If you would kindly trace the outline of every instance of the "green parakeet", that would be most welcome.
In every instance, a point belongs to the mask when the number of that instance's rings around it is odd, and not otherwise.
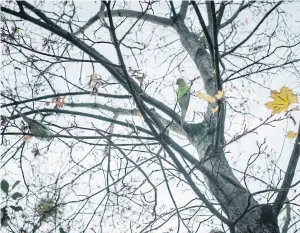
[[[15,110],[23,119],[28,125],[31,133],[37,135],[41,135],[39,136],[34,136],[40,139],[49,141],[53,138],[51,137],[43,137],[43,135],[47,136],[51,136],[52,134],[46,126],[41,123],[38,122],[30,118],[29,118],[25,115],[16,109]]]
[[[177,92],[178,102],[181,109],[181,126],[182,128],[183,124],[187,110],[189,105],[190,95],[190,87],[188,86],[183,78],[178,78],[176,82],[176,83],[178,86]]]

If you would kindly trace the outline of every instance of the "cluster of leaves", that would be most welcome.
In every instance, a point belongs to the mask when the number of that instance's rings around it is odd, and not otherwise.
[[[8,203],[9,199],[13,199],[15,201],[23,197],[22,193],[16,192],[15,192],[11,194],[11,192],[20,182],[19,180],[15,182],[12,186],[4,179],[1,182],[1,189],[5,194],[7,198],[6,199],[6,204],[5,206],[1,208],[1,225],[5,227],[9,226],[10,216],[9,216],[7,208],[8,208]],[[60,212],[57,207],[54,201],[50,199],[42,199],[38,204],[35,209],[36,213],[41,217],[45,218],[53,216],[58,212],[56,211]],[[9,206],[14,212],[23,211],[22,207],[20,206],[14,205]],[[66,233],[66,231],[61,227],[60,226],[59,231],[61,233]]]
[[[52,99],[52,103],[53,103],[55,104],[54,107],[55,108],[59,109],[63,108],[65,99],[65,97],[59,97],[61,96],[57,97],[56,97]],[[45,105],[48,106],[51,104],[51,102],[46,102]]]
[[[91,94],[92,95],[96,95],[98,94],[98,90],[101,85],[101,81],[102,77],[96,73],[94,73],[88,77],[90,78],[89,83],[89,85],[88,83],[90,89],[92,89]]]
[[[55,107],[53,107],[59,109],[63,108],[64,104],[65,97],[56,97],[58,98],[54,98],[53,101],[55,103]]]
[[[14,200],[16,200],[22,198],[23,196],[21,193],[17,192],[10,194],[13,189],[20,183],[20,181],[16,181],[10,188],[10,185],[4,178],[1,182],[1,189],[5,194],[7,198],[6,204],[10,198]],[[1,225],[4,226],[8,226],[8,223],[10,219],[7,212],[7,203],[5,206],[1,208]],[[16,212],[21,211],[23,211],[22,207],[18,206],[10,205],[9,207],[14,211]]]
[[[281,112],[285,112],[299,110],[299,106],[293,107],[291,109],[291,105],[296,104],[298,104],[298,97],[294,94],[292,90],[287,87],[283,86],[284,87],[281,87],[280,91],[272,90],[270,94],[270,98],[274,99],[273,100],[266,103],[265,105],[268,109],[272,110],[272,114],[280,114]],[[196,97],[197,97],[208,102],[209,103],[214,103],[220,100],[224,100],[224,92],[220,90],[219,90],[217,94],[214,96],[208,95],[203,93],[199,91],[196,92]],[[292,139],[296,137],[297,133],[293,131],[288,131],[286,135],[285,135],[288,139]],[[214,112],[218,111],[218,106],[217,106],[211,110]]]
[[[208,95],[203,93],[199,91],[196,92],[196,97],[197,97],[206,101],[210,103],[214,103],[216,102],[224,99],[224,92],[220,90],[218,90],[217,94],[214,96]],[[214,113],[218,111],[218,106],[216,106],[216,107],[212,109],[213,114]]]
[[[39,203],[36,208],[36,212],[41,216],[47,213],[48,214],[50,214],[54,208],[55,204],[52,200],[48,199],[42,199]]]
[[[199,91],[196,92],[196,96],[199,98],[204,100],[210,103],[213,103],[217,101],[217,100],[221,100],[223,98],[224,94],[224,92],[220,90],[219,90],[217,94],[215,96],[211,96],[203,93]]]
[[[59,211],[58,209],[55,202],[51,199],[41,199],[39,203],[37,205],[35,209],[35,212],[41,217],[45,218],[52,217],[56,217],[54,216],[58,213],[61,213],[60,209]]]

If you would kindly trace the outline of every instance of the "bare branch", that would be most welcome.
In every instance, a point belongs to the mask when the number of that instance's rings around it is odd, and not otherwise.
[[[134,129],[136,128],[140,131],[148,134],[153,135],[150,131],[142,127],[136,126],[132,124],[106,117],[98,115],[87,113],[80,112],[76,111],[71,111],[59,109],[48,109],[44,108],[44,109],[35,110],[24,113],[24,115],[30,115],[36,113],[40,113],[44,112],[51,113],[59,113],[70,114],[75,115],[88,117],[101,120],[112,123],[120,125]],[[19,117],[19,115],[15,115],[7,118],[10,120],[11,120],[15,119]]]
[[[223,15],[225,11],[226,3],[223,1],[222,1],[219,8],[217,15],[217,19],[218,31],[220,28],[220,26]]]
[[[284,224],[282,228],[282,233],[287,233],[289,228],[289,226],[291,219],[291,208],[289,203],[286,203],[286,216],[284,222]]]
[[[211,28],[212,24],[212,14],[211,3],[210,5],[211,1],[205,1],[207,12],[208,24],[208,28]]]
[[[112,17],[120,17],[137,18],[141,18],[142,20],[166,27],[171,26],[172,22],[170,19],[148,14],[143,14],[145,13],[141,12],[130,10],[113,10],[111,11]],[[84,32],[84,31],[96,22],[97,20],[108,17],[108,15],[107,11],[99,11],[99,12],[89,19],[86,24],[85,24],[73,34],[77,35]]]
[[[4,104],[1,105],[1,108],[5,107],[14,106],[14,105],[16,106],[22,104],[46,99],[51,98],[64,96],[83,95],[91,95],[91,92],[89,91],[84,91],[82,92],[72,92],[60,93],[42,96],[25,100],[21,101],[16,101],[12,99],[13,102],[12,103]],[[129,99],[133,97],[130,95],[115,95],[103,93],[97,93],[96,96],[100,96],[109,98],[124,99]],[[10,98],[6,96],[5,95],[5,94],[1,92],[1,96],[5,97],[6,98]]]
[[[196,3],[194,2],[196,1],[191,1],[191,3],[193,6],[197,15],[199,21],[201,26],[207,42],[208,44],[209,49],[212,59],[214,59],[213,55],[214,53],[213,46],[213,42],[209,32],[205,24],[204,20],[198,7]]]
[[[234,52],[237,49],[241,47],[241,45],[242,45],[250,39],[250,38],[260,26],[271,13],[284,1],[281,1],[279,2],[267,12],[261,20],[252,31],[246,38],[228,51],[222,54],[222,58],[223,57]]]
[[[182,19],[185,19],[189,4],[189,2],[185,0],[182,0],[182,1],[179,14]]]
[[[225,27],[229,24],[233,22],[240,13],[245,9],[255,3],[255,1],[249,1],[245,6],[244,3],[246,1],[243,1],[240,6],[237,10],[232,16],[232,17],[225,22],[221,24],[220,23],[220,29]],[[221,23],[221,21],[219,22]]]
[[[136,109],[132,109],[116,108],[106,105],[97,103],[64,103],[65,106],[76,107],[82,107],[96,109],[104,110],[112,112],[119,115],[125,115],[140,116],[141,114],[139,110],[135,108]],[[180,125],[179,125],[172,121],[168,120],[164,118],[153,109],[151,109],[152,112],[159,120],[162,123],[163,127],[176,133],[181,135],[185,135],[182,130]]]
[[[218,35],[218,25],[216,15],[214,2],[210,1],[210,5],[212,21],[213,33],[214,55],[214,71],[218,90],[222,91],[222,84],[220,75],[219,62],[219,56]],[[215,141],[214,146],[216,150],[219,146],[219,144],[225,140],[224,137],[224,131],[225,117],[226,119],[225,112],[225,103],[219,102],[218,103],[218,109],[219,107],[218,115],[218,119],[215,136]]]
[[[222,86],[220,74],[219,61],[218,35],[218,28],[216,16],[215,11],[214,1],[213,3],[211,0],[210,5],[211,12],[213,31],[213,36],[214,54],[213,52],[214,58],[214,69],[217,85],[218,90],[221,90],[222,92]]]
[[[278,193],[273,206],[275,216],[278,216],[285,202],[291,185],[293,180],[300,155],[300,123],[299,125],[298,132],[293,149],[285,175],[281,186],[280,189],[284,191]]]
[[[177,14],[174,6],[173,1],[169,1],[170,3],[171,10],[173,14],[173,17],[176,18],[177,16]]]
[[[118,81],[128,92],[129,90],[127,84],[125,83],[124,76],[122,69],[110,65],[111,62],[96,50],[83,42],[79,39],[67,31],[55,25],[55,27],[50,24],[46,24],[26,14],[21,15],[17,12],[16,12],[4,7],[0,7],[3,11],[16,16],[23,18],[52,32],[64,38],[92,57],[100,62]],[[140,97],[153,106],[159,109],[167,114],[179,124],[180,124],[181,120],[180,121],[180,116],[176,113],[170,108],[161,102],[143,92],[143,91],[135,81],[131,79],[131,81],[135,88],[140,93]],[[34,11],[38,13],[42,18],[48,21],[47,16],[42,13],[28,3],[26,4],[31,6],[29,7],[34,9]],[[188,129],[186,121],[184,124],[184,128]]]

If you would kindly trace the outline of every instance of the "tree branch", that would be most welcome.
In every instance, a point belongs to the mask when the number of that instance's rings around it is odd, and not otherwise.
[[[157,16],[148,14],[144,14],[141,12],[130,10],[113,10],[111,11],[112,17],[120,17],[137,18],[141,18],[142,20],[166,27],[171,26],[172,22],[170,19]],[[106,18],[108,15],[107,11],[99,11],[98,13],[93,16],[88,20],[86,24],[85,24],[79,29],[73,34],[75,35],[79,35],[77,34],[82,33],[86,30],[98,20],[104,18]]]
[[[280,233],[288,233],[289,226],[291,219],[291,208],[289,203],[287,203],[286,206],[286,217],[284,221],[284,224],[282,228],[282,232]]]
[[[298,132],[293,149],[285,175],[280,189],[284,191],[279,192],[275,200],[273,208],[275,216],[278,216],[287,198],[288,193],[294,177],[297,165],[300,155],[300,123],[299,125]]]
[[[215,6],[213,1],[210,2],[211,7],[212,21],[213,32],[214,56],[214,74],[216,79],[217,87],[218,91],[222,91],[222,84],[220,75],[219,62],[219,55],[218,34],[218,24],[216,16]],[[220,101],[218,101],[218,109],[219,107],[218,114],[218,119],[215,134],[214,149],[218,148],[221,142],[224,142],[224,132],[225,116],[226,118],[225,111],[225,104]]]
[[[161,144],[166,151],[169,155],[177,167],[180,173],[182,173],[186,180],[189,184],[192,189],[199,198],[213,214],[223,222],[229,226],[232,222],[229,220],[220,213],[218,211],[201,192],[196,185],[185,169],[177,158],[174,153],[169,147],[165,141],[161,136],[167,137],[166,136],[164,131],[159,134],[154,127],[149,119],[152,119],[158,128],[161,128],[161,124],[157,121],[155,117],[153,119],[151,112],[145,104],[139,99],[134,90],[131,81],[127,72],[125,64],[120,50],[115,32],[113,24],[112,17],[110,14],[110,8],[109,3],[105,3],[109,14],[109,18],[112,35],[113,39],[120,63],[122,68],[131,93],[145,121],[157,140],[159,140]],[[147,114],[151,117],[149,118]]]
[[[217,84],[217,89],[222,91],[222,84],[220,75],[219,60],[219,56],[218,37],[218,28],[217,21],[216,17],[215,10],[214,2],[212,0],[210,3],[211,5],[210,10],[211,8],[211,12],[213,31],[213,36],[214,54],[213,52],[214,58],[214,66],[215,70],[214,71]]]
[[[177,14],[174,6],[173,1],[168,1],[170,2],[171,10],[172,14],[173,12],[173,17],[176,18],[177,16]]]
[[[38,54],[45,56],[52,57],[56,59],[56,63],[58,59],[60,62],[64,62],[59,59],[65,59],[67,61],[84,62],[94,63],[98,63],[97,61],[93,60],[76,59],[74,58],[61,56],[59,55],[54,55],[47,53],[42,52],[29,47],[24,46],[24,45],[12,43],[12,42],[1,39],[1,41],[5,43],[13,46],[20,47]],[[114,66],[119,67],[118,65],[111,63],[108,64]],[[19,51],[21,51],[20,49]]]
[[[113,134],[109,134],[109,135],[104,137],[102,136],[81,136],[67,135],[57,134],[49,135],[45,135],[35,134],[27,132],[10,132],[4,133],[6,132],[1,132],[0,135],[21,135],[25,136],[26,135],[32,136],[36,137],[35,136],[39,137],[42,136],[46,138],[63,138],[82,139],[106,139],[106,137],[107,137],[126,138],[142,140],[151,140],[158,141],[153,137],[148,137],[131,135]]]
[[[254,1],[250,2],[245,5],[244,4],[245,0],[244,2],[243,0],[240,6],[237,10],[232,16],[232,17],[227,20],[227,21],[222,24],[221,23],[221,18],[220,21],[220,29],[225,27],[229,24],[233,22],[236,17],[238,16],[241,11],[245,9],[249,6],[250,6],[254,3],[256,2]]]
[[[182,0],[182,1],[179,14],[182,19],[185,19],[187,12],[189,4],[189,2],[185,0]]]
[[[59,109],[51,109],[43,108],[45,109],[34,110],[24,113],[24,115],[31,115],[31,114],[44,112],[51,113],[55,113],[59,114],[61,113],[73,115],[83,116],[92,118],[108,122],[120,125],[134,129],[138,129],[139,131],[152,135],[154,134],[150,131],[142,127],[129,123],[102,116],[93,114],[76,111],[71,111]],[[21,117],[18,115],[15,115],[8,117],[9,120],[11,120]]]
[[[123,72],[120,68],[110,65],[111,62],[101,54],[93,48],[85,43],[75,36],[62,28],[59,28],[57,25],[53,26],[52,27],[53,23],[47,24],[27,14],[20,14],[19,12],[13,11],[5,7],[1,7],[2,11],[18,17],[22,18],[56,34],[60,36],[68,41],[73,44],[84,52],[85,52],[104,66],[116,79],[127,91],[129,91],[128,87],[125,81]],[[180,124],[181,120],[179,115],[172,109],[167,106],[161,102],[143,92],[143,91],[135,81],[131,79],[132,84],[133,84],[135,89],[139,94],[140,97],[148,103],[164,112],[176,122]],[[41,12],[32,6],[30,7],[35,9],[35,12],[39,11],[38,14],[44,19],[48,17]],[[184,128],[188,130],[188,124],[184,121]],[[28,2],[27,5],[31,5]]]
[[[279,2],[267,12],[264,16],[260,21],[249,35],[242,41],[234,47],[228,51],[222,54],[221,57],[223,57],[233,52],[237,49],[241,47],[241,45],[242,45],[250,39],[250,38],[254,33],[260,26],[269,15],[284,1],[281,1]]]
[[[217,16],[217,20],[218,30],[220,29],[221,20],[222,20],[225,10],[226,5],[224,1],[222,1],[219,8]]]
[[[210,28],[212,24],[212,14],[211,3],[210,5],[211,1],[205,1],[206,8],[207,10],[208,24],[208,28]]]
[[[65,106],[76,107],[85,107],[89,108],[98,109],[109,111],[113,113],[121,115],[125,115],[140,116],[141,112],[137,109],[130,109],[118,108],[120,107],[115,108],[110,106],[97,103],[64,103]],[[181,135],[185,135],[182,130],[180,125],[179,125],[172,121],[168,120],[164,118],[153,109],[150,109],[153,114],[157,117],[163,126],[163,127],[176,133]]]
[[[208,44],[209,50],[213,61],[214,57],[213,56],[214,52],[213,47],[213,43],[207,28],[205,24],[204,20],[198,7],[196,3],[194,2],[196,1],[191,1],[191,3],[193,6],[197,15],[199,21],[201,26],[207,42]]]
[[[42,96],[34,98],[21,101],[13,101],[12,103],[4,104],[1,105],[1,108],[6,107],[12,106],[16,106],[22,104],[30,102],[32,102],[45,99],[59,97],[63,96],[82,95],[91,95],[91,92],[89,91],[86,91],[82,92],[74,92],[60,93]],[[97,93],[96,96],[100,96],[109,98],[124,99],[129,99],[133,97],[130,95],[116,95],[101,93]],[[8,97],[4,95],[5,94],[1,92],[1,96],[8,98]]]

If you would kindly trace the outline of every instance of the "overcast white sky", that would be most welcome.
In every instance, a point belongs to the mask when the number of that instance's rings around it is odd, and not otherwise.
[[[173,54],[181,50],[180,43],[177,35],[172,29],[160,27],[153,28],[153,24],[145,23],[141,29],[142,33],[132,33],[129,38],[145,42],[151,41],[149,49],[138,56],[140,62],[139,67],[147,76],[146,82],[154,81],[146,91],[173,108],[177,99],[174,92],[176,79],[181,76],[190,81],[200,75],[189,57],[183,61],[181,70],[177,69],[169,75],[165,75],[171,61],[163,62]],[[266,139],[267,150],[268,154],[258,157],[250,173],[258,176],[271,185],[275,185],[278,180],[279,173],[273,174],[274,160],[277,167],[285,171],[293,146],[293,140],[287,140],[284,136],[288,130],[298,130],[290,121],[283,121],[272,124],[275,127],[265,126],[257,130],[255,134],[250,134],[239,141],[230,145],[226,148],[228,161],[235,168],[243,172],[251,155],[257,151],[256,143]],[[99,162],[103,157],[103,150],[82,144],[78,144],[73,148],[72,157],[74,161],[79,161],[86,156],[81,163],[81,167],[77,167],[70,159],[69,150],[57,138],[48,152],[44,149],[42,155],[34,158],[31,151],[37,144],[40,149],[47,144],[33,138],[26,144],[24,153],[23,168],[26,175],[27,182],[38,185],[32,189],[38,190],[39,185],[53,183],[58,174],[70,173],[63,176],[60,181],[61,186],[82,172],[85,168],[90,167]],[[233,105],[239,106],[243,97],[248,99],[248,110],[252,115],[235,115],[231,117],[233,112],[228,109],[227,130],[227,139],[231,138],[235,133],[241,132],[245,125],[250,129],[256,126],[272,113],[263,105],[269,100],[270,90],[278,90],[283,86],[290,87],[298,96],[300,92],[300,77],[288,72],[281,72],[268,77],[261,77],[260,74],[249,77],[263,85],[256,85],[249,82],[233,81],[234,86],[242,91],[237,91],[227,84],[224,85],[225,95]],[[84,175],[74,185],[73,190],[67,189],[63,192],[64,201],[77,200],[104,187],[104,181],[101,171]],[[92,65],[86,64],[82,67],[78,64],[69,63],[64,71],[58,66],[51,68],[51,72],[58,74],[66,73],[67,78],[81,87],[87,89],[88,78],[93,72]],[[299,4],[295,2],[280,7],[286,12],[286,25],[280,23],[279,31],[288,26],[295,34],[299,34]],[[101,3],[92,1],[76,1],[77,13],[81,22],[85,22],[99,10]],[[65,102],[94,102],[129,108],[135,105],[129,101],[119,101],[109,102],[105,99],[92,96],[80,96],[78,97],[67,97]],[[262,16],[251,15],[248,10],[237,18],[241,22],[245,22],[244,27],[240,28],[235,40],[242,40],[249,31],[255,26]],[[17,180],[23,180],[19,166],[19,160],[9,162],[1,171],[1,175],[11,183]],[[195,117],[194,112],[205,112],[206,102],[192,96],[186,121],[196,122],[202,119],[200,115]],[[188,187],[176,187],[176,182],[169,181],[172,186],[172,191],[178,206],[183,205],[193,198],[194,194],[189,190],[182,191]],[[169,194],[165,185],[159,187],[159,208],[166,209],[173,207]],[[112,46],[104,44],[94,46],[111,61],[117,62],[117,58]],[[110,38],[108,34],[102,29],[93,36],[93,32],[99,27],[99,22],[86,31],[87,35],[94,39],[101,40]],[[57,92],[75,91],[75,87],[69,86],[61,79],[53,77],[53,82]],[[34,37],[34,42],[37,46],[40,40],[39,35],[49,35],[45,31],[38,29],[32,25],[28,26],[29,25],[19,25],[23,32],[30,30],[38,34]],[[52,117],[47,119],[56,124],[66,124],[72,122],[74,117],[69,115]],[[111,75],[100,65],[94,63],[95,71],[106,81],[113,82]],[[169,11],[165,2],[161,2],[153,11],[160,16],[168,16]],[[123,48],[126,65],[136,67],[136,61],[130,56],[130,50]],[[113,230],[107,225],[102,232],[121,232],[128,223],[116,221],[119,225]],[[249,181],[248,186],[252,193],[267,187],[258,182]],[[49,1],[44,5],[44,9],[59,11],[62,3]],[[67,217],[78,209],[79,205],[75,203],[64,208],[64,213]],[[139,117],[122,116],[118,119],[133,121],[138,125],[146,126]],[[117,31],[120,38],[134,20],[128,19]],[[27,81],[23,70],[18,74],[17,87],[22,88]],[[100,88],[100,92],[118,93],[127,94],[111,85],[109,88]],[[275,26],[276,20],[276,16],[268,24],[264,24],[260,32],[266,32]],[[176,40],[178,40],[167,48],[160,51],[154,51],[156,44],[163,44]],[[76,116],[76,121],[83,126],[91,125],[91,119]],[[198,78],[192,87],[192,91],[203,91],[202,81]],[[170,71],[185,57],[187,53],[181,53],[170,66]],[[166,232],[173,225],[178,223],[175,217],[167,226],[155,232]],[[37,191],[38,198],[45,197],[52,187]],[[99,112],[94,110],[78,108],[70,110],[99,114]],[[80,218],[75,223],[79,226],[89,220],[88,215]],[[97,200],[101,200],[101,194],[91,202],[89,211],[97,206]],[[170,135],[184,146],[188,142],[177,135]],[[99,218],[95,218],[90,226],[97,230],[99,226]],[[3,70],[3,76],[13,77],[10,67]],[[140,9],[137,1],[128,3],[130,9]],[[36,202],[36,198],[32,194],[27,205],[34,206]],[[28,88],[18,89],[24,97],[28,97]],[[199,231],[205,233],[212,229],[204,224]],[[101,122],[92,122],[103,129],[109,125]],[[294,112],[293,116],[299,125],[300,116],[299,112]],[[271,46],[279,45],[286,42],[274,39]],[[131,131],[121,127],[117,127],[115,133]],[[50,94],[50,88],[40,91],[40,95]],[[190,146],[186,146],[187,150],[196,156],[195,150]],[[300,191],[298,185],[291,193],[291,197]],[[299,181],[299,164],[296,171],[295,181]],[[128,218],[134,218],[133,211],[128,211]],[[38,108],[44,108],[46,103],[37,103]],[[268,42],[256,40],[252,43],[264,44]],[[70,49],[70,53],[75,56],[78,51]],[[210,196],[203,184],[201,190]],[[111,113],[102,111],[100,114],[111,116]],[[139,174],[132,174],[136,179],[140,179]],[[181,227],[180,233],[187,232],[185,228]],[[155,174],[150,177],[154,180],[159,174]],[[145,168],[148,173],[154,167]],[[16,85],[15,79],[9,85]],[[237,64],[240,62],[232,59],[233,63]],[[140,155],[136,153],[132,158],[136,158]],[[11,144],[16,140],[11,137]],[[136,211],[139,211],[139,207],[135,205]],[[0,149],[5,152],[5,146]],[[298,46],[295,51],[300,52]],[[28,79],[37,79],[33,76]],[[125,43],[130,43],[128,38]],[[81,54],[76,56],[81,59]],[[266,83],[261,83],[264,78]],[[242,176],[237,173],[238,178]],[[24,187],[20,187],[24,192]],[[149,188],[145,185],[144,189]],[[49,225],[50,229],[54,226]],[[5,157],[2,162],[6,161]]]

